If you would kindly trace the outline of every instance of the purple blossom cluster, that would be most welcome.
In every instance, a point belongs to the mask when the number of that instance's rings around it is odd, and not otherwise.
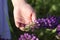
[[[50,29],[56,28],[56,27],[59,23],[58,19],[60,18],[54,17],[50,17],[48,18],[40,18],[35,21],[35,23],[36,27],[40,27],[38,28],[42,27],[47,28],[52,28]]]
[[[32,34],[33,35],[31,35],[27,33],[22,34],[24,35],[20,35],[19,40],[39,40],[36,36]]]

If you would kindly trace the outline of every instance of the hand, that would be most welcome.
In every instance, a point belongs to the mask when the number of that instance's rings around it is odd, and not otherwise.
[[[14,6],[14,18],[16,27],[23,31],[24,31],[24,25],[29,25],[32,21],[33,23],[36,18],[35,12],[34,11],[30,5],[26,3],[23,3],[17,6]]]

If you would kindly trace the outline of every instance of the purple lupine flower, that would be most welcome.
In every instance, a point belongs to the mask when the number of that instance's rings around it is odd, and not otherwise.
[[[26,33],[22,34],[24,35],[20,35],[19,40],[39,40],[36,36],[32,34],[33,35]]]
[[[52,28],[53,29],[54,27],[55,29],[58,24],[57,18],[55,17],[51,17],[49,18],[41,18],[37,19],[35,23],[37,26],[37,27],[41,27]]]

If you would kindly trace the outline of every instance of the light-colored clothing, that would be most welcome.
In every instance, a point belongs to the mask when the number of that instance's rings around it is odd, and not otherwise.
[[[6,19],[10,18],[8,16],[8,9],[7,4],[7,0],[0,0],[0,38],[7,39],[11,39],[10,31],[8,23],[8,20]]]

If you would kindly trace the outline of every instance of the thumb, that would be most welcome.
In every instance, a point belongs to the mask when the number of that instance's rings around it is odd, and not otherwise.
[[[32,21],[33,23],[36,19],[36,13],[34,11],[32,14]]]
[[[32,12],[29,17],[25,18],[25,24],[28,24],[26,25],[30,24],[30,23],[35,21],[36,19],[36,14],[33,12]]]

